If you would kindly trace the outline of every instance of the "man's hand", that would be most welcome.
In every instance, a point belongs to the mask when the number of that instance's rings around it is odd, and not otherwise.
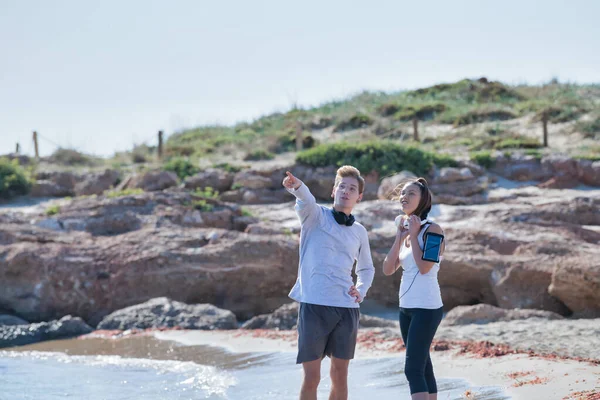
[[[282,183],[284,187],[288,189],[292,189],[297,190],[302,184],[302,182],[291,173],[292,172],[286,171],[286,175],[287,175],[284,179]]]
[[[355,286],[351,286],[349,291],[348,293],[353,297],[355,297],[355,302],[358,303],[362,302],[363,299],[361,295]]]

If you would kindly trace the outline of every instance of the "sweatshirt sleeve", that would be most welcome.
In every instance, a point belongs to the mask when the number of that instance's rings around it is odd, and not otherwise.
[[[318,219],[321,212],[321,209],[317,203],[315,198],[306,185],[303,182],[298,189],[287,189],[289,193],[290,193],[296,197],[295,211],[299,218],[302,225],[309,224],[315,224]]]
[[[374,265],[373,265],[367,231],[365,229],[361,237],[361,243],[355,271],[357,276],[357,281],[356,288],[364,299],[368,291],[372,284],[375,272]]]

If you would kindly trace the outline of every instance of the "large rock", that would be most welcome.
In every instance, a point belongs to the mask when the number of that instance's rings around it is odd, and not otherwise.
[[[374,200],[378,199],[378,192],[380,184],[380,177],[378,171],[371,171],[371,172],[363,176],[365,183],[363,193],[362,201]]]
[[[528,309],[520,309],[508,310],[500,308],[487,304],[478,304],[470,306],[459,306],[454,308],[448,312],[441,323],[446,326],[455,325],[478,324],[484,324],[492,322],[516,320],[533,318],[556,319],[563,319],[561,315],[548,311]]]
[[[235,315],[230,311],[220,309],[210,304],[196,304],[190,305],[172,300],[165,297],[151,299],[144,303],[128,307],[114,312],[107,316],[99,323],[97,328],[110,330],[114,329],[123,330],[133,329],[166,328],[176,327],[186,329],[212,330],[219,329],[237,329],[237,321]]]
[[[600,161],[583,160],[579,160],[577,168],[578,170],[578,176],[580,181],[585,184],[593,186],[600,186]]]
[[[74,191],[72,188],[66,187],[61,186],[54,182],[47,180],[39,180],[33,183],[30,191],[30,195],[34,197],[61,197],[70,196],[74,195]]]
[[[234,175],[226,171],[219,169],[207,169],[185,179],[184,187],[191,190],[200,189],[205,190],[208,186],[220,193],[224,192],[230,189],[233,183]]]
[[[285,189],[281,188],[276,190],[268,189],[243,189],[240,203],[244,204],[258,204],[281,203],[291,200],[290,195]]]
[[[260,189],[268,189],[272,188],[272,180],[253,171],[244,170],[237,173],[234,177],[232,188]]]
[[[232,310],[239,318],[248,318],[273,309],[289,301],[287,295],[296,279],[298,262],[297,239],[284,236],[253,236],[234,231],[200,228],[184,228],[166,225],[160,228],[147,228],[115,236],[99,236],[73,240],[69,243],[55,240],[56,232],[49,232],[39,241],[14,243],[0,246],[0,282],[4,283],[0,295],[0,304],[30,321],[48,320],[67,314],[77,315],[94,325],[111,312],[157,297],[166,297],[187,303],[209,303],[221,308]]]
[[[317,167],[317,168],[298,165],[293,168],[291,172],[305,183],[310,189],[312,194],[319,200],[331,201],[331,196],[335,182],[335,178],[337,169],[336,167]]]
[[[93,174],[85,176],[85,179],[74,186],[74,191],[77,196],[88,195],[99,195],[108,190],[118,183],[120,175],[118,171],[107,169],[101,174]]]
[[[76,200],[61,206],[59,214],[54,217],[62,228],[68,231],[85,231],[95,235],[115,235],[140,229],[143,224],[142,215],[149,215],[157,204],[149,194],[140,194],[140,195],[98,199],[91,198]]]
[[[546,181],[539,184],[538,187],[546,189],[562,189],[575,188],[580,184],[577,179],[571,176],[565,175],[558,175],[551,178]]]
[[[378,190],[378,198],[382,200],[390,200],[392,197],[401,195],[398,189],[399,185],[403,185],[408,181],[417,177],[411,171],[403,171],[399,173],[390,177],[385,178],[382,180]]]
[[[57,321],[44,322],[27,325],[10,325],[0,326],[0,348],[19,346],[35,343],[47,340],[53,340],[74,337],[92,332],[92,328],[85,323],[81,318],[74,318],[70,316],[66,316]]]
[[[280,307],[272,313],[257,316],[245,322],[241,327],[243,329],[264,329],[287,330],[296,329],[299,309],[299,303],[293,302]],[[391,327],[395,328],[399,325],[397,322],[377,317],[360,314],[359,325],[362,328]]]
[[[175,173],[168,171],[152,171],[137,175],[134,176],[124,182],[123,188],[138,188],[147,191],[158,191],[173,187],[178,185],[178,179]]]
[[[498,152],[496,153],[494,165],[491,170],[501,176],[508,179],[520,181],[530,181],[534,180],[541,181],[546,181],[552,177],[552,171],[542,165],[541,160],[534,156],[530,156],[514,153],[511,156],[507,157]]]
[[[556,265],[549,288],[549,293],[563,302],[569,309],[573,311],[575,317],[591,317],[596,318],[600,317],[600,264],[596,255],[589,255],[589,257],[583,257],[577,260],[564,260]]]
[[[30,194],[35,197],[62,197],[75,195],[75,186],[85,178],[81,175],[70,172],[38,172],[35,177],[36,181],[33,183]]]
[[[475,177],[470,169],[466,167],[461,168],[445,167],[439,170],[434,178],[434,182],[440,184],[451,183],[469,180],[474,180]]]
[[[29,322],[18,317],[11,315],[4,314],[0,314],[0,326],[17,325],[25,325],[29,324]]]
[[[525,222],[531,224],[537,224],[541,223],[565,226],[569,227],[574,224],[581,225],[600,225],[600,198],[596,197],[580,195],[570,199],[540,204],[534,207],[514,211],[511,216],[511,220]]]
[[[241,327],[243,329],[267,329],[288,330],[295,329],[297,324],[299,305],[300,304],[296,302],[285,304],[270,314],[259,315],[245,322]]]
[[[487,176],[483,176],[476,178],[470,174],[470,170],[465,168],[461,171],[465,171],[463,176],[461,172],[456,172],[458,175],[447,175],[442,177],[442,181],[435,180],[430,186],[433,197],[434,203],[441,204],[450,204],[454,205],[465,204],[478,204],[486,202],[483,194],[487,188],[489,183]],[[454,181],[448,182],[451,179],[455,179]]]
[[[544,267],[545,262],[540,262],[539,254],[538,257],[522,263],[515,263],[506,269],[494,270],[491,275],[492,289],[497,301],[498,306],[502,308],[509,309],[517,308],[522,309],[537,309],[551,311],[563,315],[569,315],[571,312],[560,300],[549,294],[548,290],[552,277],[552,269]]]
[[[47,219],[42,206],[26,215],[0,211],[0,301],[1,307],[30,321],[54,319],[69,314],[81,316],[94,325],[113,311],[161,296],[188,303],[207,303],[230,310],[243,320],[274,310],[289,301],[287,295],[297,276],[299,223],[291,201],[283,204],[249,205],[244,207],[261,221],[239,219],[244,214],[238,206],[210,199],[214,211],[206,211],[195,203],[196,197],[187,191],[169,190],[111,199],[100,197],[62,201],[60,212],[53,216],[60,229],[50,230],[38,222]],[[509,307],[520,306],[547,308],[547,299],[556,298],[577,315],[592,315],[598,302],[594,260],[600,257],[599,192],[530,188],[492,189],[501,202],[471,206],[435,205],[431,215],[444,229],[447,246],[439,276],[442,294],[446,309],[461,305],[485,303]],[[395,231],[393,220],[399,211],[398,202],[366,201],[356,207],[356,218],[368,228],[376,276],[367,298],[397,307],[401,270],[389,277],[382,276],[381,265],[393,242]],[[133,213],[142,222],[139,230],[113,235],[90,235],[86,225],[102,215]],[[553,274],[550,292],[546,294],[548,273]],[[244,229],[255,233],[241,233],[231,229]],[[223,228],[206,228],[210,222]],[[79,223],[81,232],[72,230]]]
[[[490,260],[488,257],[448,251],[440,265],[440,272],[438,278],[441,290],[442,299],[445,309],[450,309],[459,305],[470,304],[485,302],[493,304],[497,304],[496,299],[489,281],[491,273],[497,265],[502,262],[498,258]]]

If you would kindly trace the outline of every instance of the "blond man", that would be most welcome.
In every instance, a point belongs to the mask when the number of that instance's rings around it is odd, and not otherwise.
[[[357,168],[350,166],[343,166],[337,171],[331,196],[334,202],[331,208],[319,204],[304,183],[289,172],[283,181],[283,186],[296,197],[295,210],[301,222],[300,257],[297,281],[288,296],[300,304],[298,322],[298,351],[297,362],[303,365],[304,377],[300,395],[301,400],[315,400],[320,379],[321,360],[327,355],[331,358],[331,387],[330,400],[345,400],[348,396],[347,378],[349,362],[354,357],[359,319],[359,307],[372,283],[374,272],[367,232],[364,226],[355,221],[352,211],[355,205],[363,199],[364,180]],[[356,286],[352,279],[352,270],[355,263]]]

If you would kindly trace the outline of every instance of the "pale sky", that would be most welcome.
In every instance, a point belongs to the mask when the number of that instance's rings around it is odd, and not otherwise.
[[[556,77],[563,81],[600,84],[600,1],[515,1],[400,1],[305,0],[300,2],[276,1],[127,0],[85,1],[0,0],[0,155],[14,150],[17,140],[26,153],[32,154],[31,132],[36,129],[43,138],[40,143],[42,155],[51,153],[58,145],[100,155],[109,155],[147,140],[150,145],[161,128],[168,135],[183,128],[215,123],[230,124],[276,111],[287,111],[294,103],[309,107],[367,89],[393,91],[483,76],[511,84],[544,82]]]

